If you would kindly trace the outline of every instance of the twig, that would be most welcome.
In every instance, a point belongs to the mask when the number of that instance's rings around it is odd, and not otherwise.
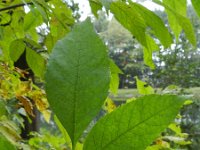
[[[0,12],[3,11],[4,11],[12,9],[19,7],[21,7],[27,5],[33,5],[33,3],[32,2],[28,2],[26,3],[22,3],[10,6],[4,8],[0,8]]]

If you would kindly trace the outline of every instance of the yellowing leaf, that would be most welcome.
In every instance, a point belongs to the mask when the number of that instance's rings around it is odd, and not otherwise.
[[[107,98],[104,104],[104,108],[103,106],[104,110],[105,110],[109,113],[113,111],[116,107],[115,103],[111,100],[113,99]]]
[[[51,111],[49,110],[44,110],[40,113],[42,113],[44,118],[47,123],[51,122],[50,121],[51,115]]]
[[[33,113],[33,105],[29,99],[27,97],[23,96],[18,96],[16,97],[21,103],[21,104],[24,108],[26,112],[30,115],[34,117],[35,115]]]

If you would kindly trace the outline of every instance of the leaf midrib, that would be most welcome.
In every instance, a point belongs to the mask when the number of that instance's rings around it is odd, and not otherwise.
[[[103,147],[101,148],[104,149],[109,146],[109,145],[113,143],[122,136],[126,134],[128,132],[132,130],[143,123],[149,120],[162,112],[166,111],[166,110],[170,108],[168,107],[173,107],[171,105],[167,107],[166,108],[161,110],[154,113],[155,114],[138,123],[132,127],[129,128],[124,132],[119,135],[108,143]]]

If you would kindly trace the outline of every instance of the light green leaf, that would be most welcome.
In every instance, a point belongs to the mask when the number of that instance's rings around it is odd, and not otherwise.
[[[98,0],[89,0],[90,5],[92,12],[97,19],[98,17],[98,16],[97,12],[102,9],[102,5],[100,1]]]
[[[159,135],[173,120],[177,114],[184,101],[183,99],[178,97],[174,95],[149,95],[137,99],[137,100],[133,101],[122,106],[115,110],[98,121],[91,131],[86,139],[83,150],[139,150],[143,150],[155,140]]]
[[[143,95],[153,94],[154,93],[154,89],[149,85],[147,83],[140,80],[139,80],[137,76],[134,78],[136,79],[137,89],[139,94],[145,94]]]
[[[33,7],[29,13],[25,15],[24,20],[24,30],[27,31],[31,28],[35,28],[35,27],[40,25],[41,23],[42,25],[42,20],[43,22],[42,17],[40,14],[37,10],[38,9],[34,9]]]
[[[0,134],[0,148],[2,148],[6,150],[17,150],[14,145],[13,145],[5,138]]]
[[[31,0],[31,1],[40,13],[44,20],[47,25],[49,23],[47,23],[49,19],[48,18],[47,12],[48,8],[44,6],[47,6],[45,5],[41,5],[44,4],[43,0]]]
[[[171,0],[163,0],[163,2],[164,4],[169,6],[172,10],[173,9],[174,12],[184,16],[186,17],[186,0],[181,0],[177,1]],[[176,17],[170,10],[166,9],[165,10],[167,14],[170,26],[175,35],[177,42],[179,39],[179,34],[180,34],[182,30],[181,26],[180,26],[178,21]]]
[[[193,46],[196,46],[196,38],[195,36],[193,27],[189,19],[173,10],[173,8],[172,8],[166,4],[161,2],[158,0],[152,0],[156,3],[164,7],[166,7],[164,8],[172,13],[170,14],[173,14],[176,19],[178,24],[181,26],[184,31],[186,35],[186,36],[190,42]],[[177,28],[175,29],[171,29],[175,31],[173,32],[177,32],[176,35],[178,32],[177,33],[178,29]]]
[[[72,149],[72,145],[71,140],[67,132],[59,120],[56,116],[55,114],[54,116],[54,120],[56,124],[61,132],[66,142],[67,146],[70,146],[68,147]]]
[[[147,9],[143,6],[137,3],[131,3],[131,4],[136,11],[142,16],[144,20],[148,27],[149,26],[151,28],[154,34],[161,42],[164,46],[164,47],[168,47],[170,46],[172,42],[172,38],[168,30],[165,26],[163,22],[156,14],[151,11]]]
[[[150,36],[146,35],[146,39],[148,48],[144,47],[144,63],[152,69],[155,69],[155,67],[154,63],[152,59],[153,55],[152,57],[153,53],[153,51],[159,50],[159,48],[157,44],[155,42]]]
[[[16,62],[20,57],[24,51],[26,46],[23,40],[21,39],[16,39],[18,40],[13,40],[15,41],[11,42],[9,49],[10,56],[13,61]]]
[[[130,31],[143,46],[147,47],[147,43],[145,38],[145,31],[147,26],[146,25],[144,20],[136,9],[132,8],[134,7],[123,2],[117,1],[118,2],[114,2],[110,5],[110,9],[112,13],[113,13],[115,17],[124,27]]]
[[[71,138],[73,147],[74,147],[79,138],[90,122],[97,114],[101,108],[108,94],[110,79],[109,60],[107,54],[107,49],[95,32],[92,24],[88,18],[87,20],[81,23],[78,23],[68,35],[57,43],[54,48],[48,64],[46,75],[46,87],[47,97],[51,107],[67,131]]]
[[[200,0],[191,0],[193,6],[195,10],[199,17],[200,17]]]
[[[113,94],[117,94],[118,90],[119,82],[119,74],[123,74],[123,73],[119,68],[114,62],[114,61],[110,59],[110,65],[111,77],[110,86],[110,90]]]
[[[26,49],[26,60],[30,68],[31,68],[35,75],[42,78],[44,76],[45,66],[45,61],[43,57],[39,54],[33,50],[28,47]]]

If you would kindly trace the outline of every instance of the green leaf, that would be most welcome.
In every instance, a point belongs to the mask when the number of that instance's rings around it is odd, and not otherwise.
[[[43,21],[41,16],[39,12],[37,11],[38,10],[33,8],[29,13],[25,15],[24,20],[24,30],[27,31],[32,28],[34,28],[40,25],[41,23],[42,25],[42,21]]]
[[[168,47],[170,46],[172,42],[172,38],[168,30],[165,26],[163,22],[156,14],[151,11],[147,9],[143,6],[137,3],[131,3],[132,7],[142,16],[144,20],[147,25],[148,26],[152,29],[154,34],[161,42],[164,46],[164,47]]]
[[[171,0],[163,0],[163,2],[164,4],[169,6],[172,10],[173,8],[173,11],[181,15],[186,16],[186,0],[181,0],[177,1]],[[170,10],[166,9],[165,8],[166,13],[167,13],[170,26],[175,35],[177,42],[179,38],[179,34],[180,34],[182,30],[181,26],[180,26],[178,21],[176,17]]]
[[[110,90],[113,94],[117,94],[118,90],[119,82],[119,74],[123,74],[123,73],[119,68],[114,62],[114,61],[110,59],[110,65],[111,77],[110,86]]]
[[[180,14],[176,12],[176,8],[175,10],[169,6],[168,5],[168,4],[163,3],[158,0],[152,0],[156,3],[164,7],[165,7],[166,10],[171,12],[171,13],[175,18],[176,19],[178,24],[181,26],[184,31],[186,35],[186,36],[190,42],[193,46],[196,46],[196,38],[195,36],[193,27],[189,19],[184,16],[183,15],[185,14]],[[176,27],[176,29],[172,27],[172,30],[176,33],[174,34],[178,34],[178,30]],[[172,19],[173,21],[175,20],[173,19]],[[166,3],[168,2],[167,0]],[[170,22],[170,17],[169,20]]]
[[[68,147],[72,149],[72,145],[71,140],[67,132],[59,120],[55,114],[54,116],[54,120],[56,124],[61,132],[66,142],[67,146],[70,146]]]
[[[110,6],[113,1],[114,0],[100,0],[102,4],[106,9],[107,10],[111,9],[110,8]]]
[[[89,0],[90,5],[92,12],[97,19],[98,17],[98,16],[97,12],[102,9],[102,5],[100,1],[98,0]]]
[[[199,17],[200,17],[200,0],[191,0],[193,6],[195,10]]]
[[[11,42],[9,49],[10,56],[13,61],[16,62],[22,54],[24,51],[26,46],[23,40],[21,39],[16,39],[18,40],[13,40],[15,41]]]
[[[0,148],[2,148],[6,150],[17,150],[14,145],[13,145],[5,138],[0,134]]]
[[[116,2],[111,3],[110,7],[110,11],[114,14],[115,18],[127,29],[133,34],[136,38],[143,46],[147,47],[147,43],[145,38],[145,31],[147,26],[146,25],[144,20],[136,9],[132,8],[134,7],[123,2],[118,1]]]
[[[47,97],[51,107],[67,131],[71,138],[73,147],[74,147],[77,141],[90,122],[97,114],[101,108],[108,94],[109,85],[110,79],[109,60],[107,54],[107,49],[95,32],[92,24],[88,18],[86,21],[77,24],[70,33],[67,34],[64,39],[60,40],[55,46],[51,55],[47,69],[46,76],[46,87]]]
[[[136,79],[137,89],[139,94],[145,94],[143,95],[152,94],[154,93],[154,89],[149,85],[147,83],[140,80],[139,80],[137,76],[134,78]]]
[[[133,101],[122,106],[115,110],[98,121],[91,131],[86,139],[83,150],[94,150],[92,149],[99,150],[143,150],[155,140],[159,135],[173,120],[177,114],[184,101],[183,99],[178,97],[174,95],[149,95],[137,99],[137,100]]]
[[[33,50],[28,47],[26,49],[26,60],[30,68],[31,68],[35,75],[42,78],[44,76],[45,66],[45,61],[43,57]]]
[[[47,6],[45,5],[41,5],[44,4],[43,0],[38,1],[40,0],[31,0],[31,1],[40,13],[44,20],[46,24],[48,24],[48,20],[49,20],[47,12],[48,8],[44,6]]]
[[[4,115],[8,114],[7,113],[6,107],[5,103],[1,100],[0,101],[0,118]]]
[[[153,51],[159,50],[159,48],[157,44],[155,42],[150,36],[146,35],[146,39],[148,48],[144,47],[144,63],[152,69],[155,69],[155,67],[154,63],[152,59]]]

